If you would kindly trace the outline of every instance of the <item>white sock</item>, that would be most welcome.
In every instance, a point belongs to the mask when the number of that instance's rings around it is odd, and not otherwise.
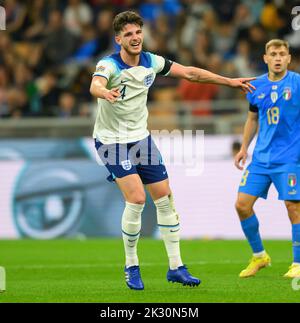
[[[180,254],[180,232],[179,217],[175,209],[173,200],[172,195],[168,196],[165,196],[155,201],[154,202],[156,206],[157,210],[157,219],[160,232],[163,239],[168,256],[169,260],[169,265],[170,269],[177,269],[178,267],[183,265]]]
[[[265,250],[262,251],[257,253],[253,253],[253,256],[256,257],[260,258],[265,256],[266,254]]]
[[[138,204],[130,203],[126,201],[126,205],[122,217],[122,233],[124,245],[126,261],[126,267],[134,266],[138,266],[137,246],[140,234],[141,226],[141,215],[145,204]]]

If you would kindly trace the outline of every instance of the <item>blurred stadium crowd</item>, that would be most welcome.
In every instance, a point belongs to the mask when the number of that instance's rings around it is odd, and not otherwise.
[[[39,116],[54,116],[63,118],[71,116],[88,116],[92,113],[91,104],[94,100],[89,93],[90,80],[96,64],[100,58],[118,49],[115,44],[112,28],[112,21],[115,14],[124,10],[131,9],[138,11],[145,20],[145,32],[144,48],[183,64],[205,68],[213,72],[232,77],[253,76],[266,72],[266,68],[262,61],[265,43],[271,38],[284,38],[290,42],[293,59],[291,69],[300,72],[300,39],[299,32],[293,31],[291,25],[292,16],[291,11],[298,1],[268,0],[169,0],[91,0],[87,1],[75,0],[8,0],[1,4],[6,8],[6,31],[0,31],[0,118],[13,118]],[[241,94],[237,91],[214,85],[197,84],[166,78],[158,77],[150,93],[150,100],[176,100],[190,101],[240,98]],[[200,114],[211,113],[202,109]]]

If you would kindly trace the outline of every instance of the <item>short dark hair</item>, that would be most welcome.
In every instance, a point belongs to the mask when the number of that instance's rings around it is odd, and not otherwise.
[[[141,28],[143,25],[143,21],[140,15],[137,13],[133,11],[125,11],[116,15],[113,21],[113,28],[116,35],[120,33],[126,24],[135,24],[140,26]]]

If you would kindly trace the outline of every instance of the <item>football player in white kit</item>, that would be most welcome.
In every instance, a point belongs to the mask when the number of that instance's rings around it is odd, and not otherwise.
[[[137,252],[137,245],[141,228],[141,217],[146,197],[144,189],[145,185],[155,204],[157,211],[157,221],[165,245],[169,260],[169,268],[166,280],[192,286],[200,285],[200,279],[191,276],[181,259],[179,241],[179,217],[176,211],[167,173],[160,154],[147,129],[147,122],[148,112],[146,104],[149,87],[153,84],[156,74],[187,79],[192,82],[204,82],[230,86],[252,92],[253,86],[249,83],[253,78],[230,79],[199,68],[184,66],[157,55],[142,50],[143,38],[143,22],[140,16],[132,11],[126,11],[117,15],[114,19],[113,26],[115,34],[115,39],[121,48],[120,52],[105,57],[98,62],[91,84],[90,91],[92,95],[98,99],[98,110],[93,135],[98,154],[110,173],[108,180],[115,181],[122,192],[125,200],[125,207],[122,217],[122,232],[124,244],[126,261],[125,266],[125,276],[128,287],[137,290],[145,289],[141,277]]]

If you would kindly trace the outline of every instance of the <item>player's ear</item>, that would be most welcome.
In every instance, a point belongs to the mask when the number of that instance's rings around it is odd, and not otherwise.
[[[289,53],[288,58],[288,64],[292,63],[291,62],[291,55]]]
[[[119,45],[121,45],[121,39],[120,35],[116,35],[115,38],[116,43]]]
[[[267,56],[266,53],[263,57],[263,59],[266,65],[267,64],[268,64]]]

